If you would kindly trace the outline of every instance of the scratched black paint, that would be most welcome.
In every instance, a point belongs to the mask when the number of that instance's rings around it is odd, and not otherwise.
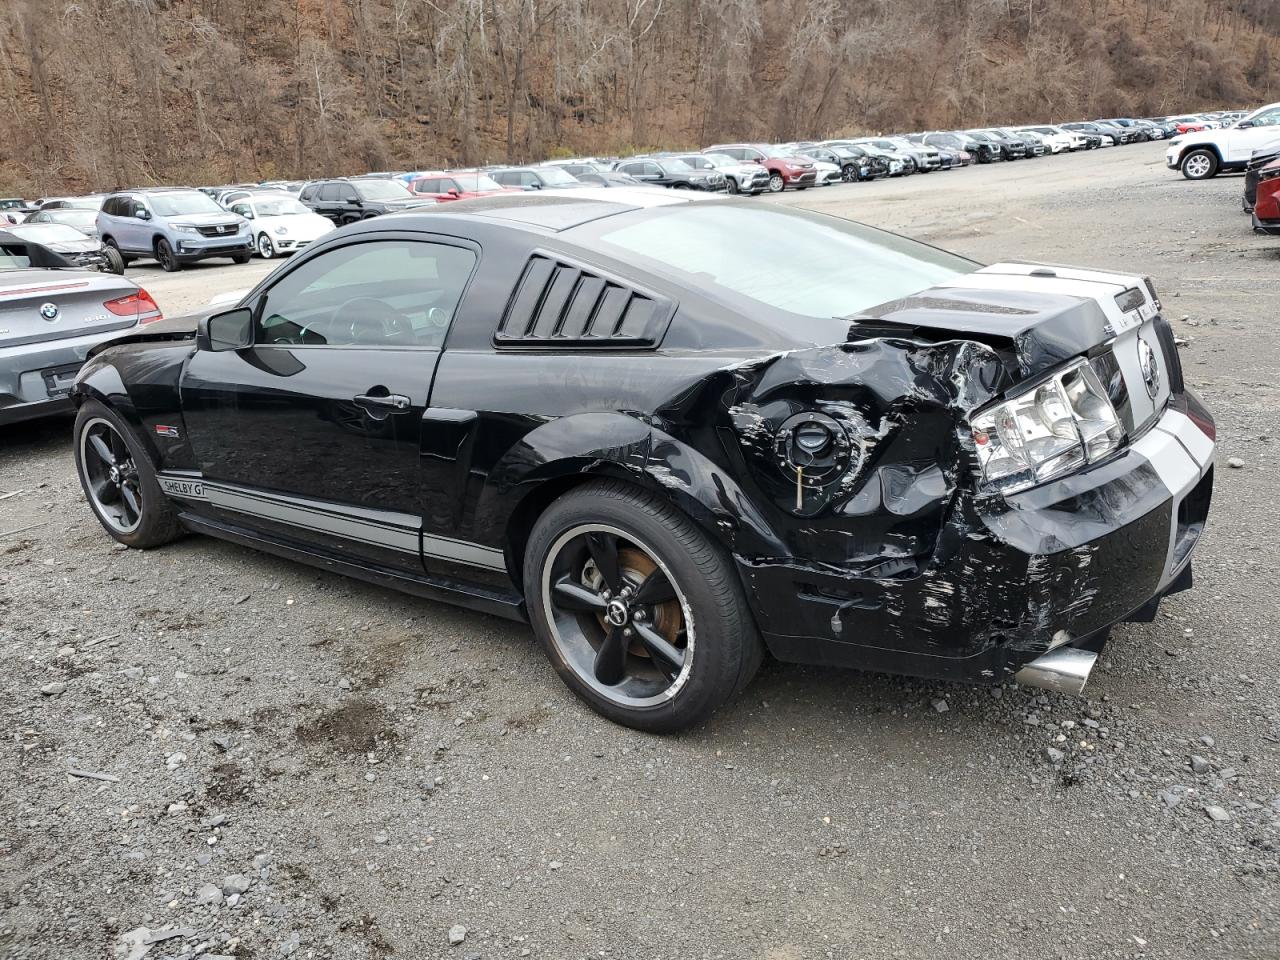
[[[1011,498],[980,496],[966,417],[1018,384],[1094,348],[1107,334],[1097,307],[1040,294],[975,291],[920,294],[792,336],[705,293],[582,247],[558,230],[619,211],[606,204],[545,198],[506,211],[501,201],[456,203],[445,212],[400,216],[393,232],[379,221],[355,226],[295,257],[295,266],[354,236],[447,236],[465,239],[483,251],[442,352],[426,355],[249,349],[222,355],[195,350],[191,323],[169,322],[95,352],[78,381],[76,398],[94,396],[120,409],[143,438],[159,469],[202,472],[345,503],[369,503],[421,515],[423,531],[497,548],[508,558],[505,575],[417,558],[408,564],[322,542],[296,544],[277,526],[230,519],[197,502],[184,505],[186,522],[198,529],[430,597],[522,618],[521,549],[538,511],[572,485],[597,477],[620,478],[655,491],[687,513],[734,558],[768,648],[782,659],[976,680],[1000,678],[1045,650],[1058,630],[1086,639],[1145,608],[1157,592],[1171,517],[1158,476],[1138,459],[1124,458]],[[659,349],[642,351],[503,350],[493,343],[498,318],[533,250],[559,254],[668,297],[679,306]],[[801,489],[777,464],[776,432],[788,416],[816,411],[840,424],[857,453],[854,468]],[[373,377],[413,396],[413,414],[388,427],[344,401]],[[1212,423],[1192,393],[1180,392],[1173,401]],[[179,440],[155,436],[157,423],[181,425]],[[271,276],[243,301],[251,306],[273,283]]]

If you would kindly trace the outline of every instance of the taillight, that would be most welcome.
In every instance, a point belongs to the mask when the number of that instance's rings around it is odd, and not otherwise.
[[[136,316],[140,323],[148,323],[162,320],[163,316],[157,304],[150,294],[144,288],[139,288],[136,293],[104,302],[104,307],[115,315],[123,317]]]

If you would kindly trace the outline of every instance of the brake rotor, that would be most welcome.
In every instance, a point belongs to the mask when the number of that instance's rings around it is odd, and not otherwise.
[[[679,599],[674,598],[652,606],[652,626],[674,647],[683,648],[684,642],[680,635],[683,629],[683,614]],[[635,589],[653,573],[659,569],[655,561],[643,551],[633,547],[625,547],[618,550],[618,564],[623,577]],[[598,591],[604,588],[603,578],[593,562],[588,560],[583,572],[583,583]],[[646,658],[651,656],[639,641],[632,641],[627,653]],[[600,613],[596,618],[602,629],[606,632],[611,628]]]

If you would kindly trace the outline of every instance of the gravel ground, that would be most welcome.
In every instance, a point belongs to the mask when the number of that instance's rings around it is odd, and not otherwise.
[[[1276,386],[1280,243],[1252,236],[1238,208],[1239,177],[1192,185],[1163,168],[1158,144],[791,195],[780,199],[888,226],[987,260],[1015,256],[1150,272],[1181,338],[1188,377],[1219,416],[1219,464],[1214,509],[1196,566],[1197,587],[1166,602],[1156,623],[1118,628],[1084,699],[774,665],[706,728],[677,738],[653,738],[603,723],[569,696],[523,627],[407,598],[222,543],[194,537],[154,553],[116,549],[81,501],[64,420],[0,432],[0,646],[5,743],[0,755],[0,957],[511,958],[943,958],[1280,957],[1280,708],[1277,704]],[[205,266],[171,277],[143,264],[131,270],[172,314],[265,273],[253,267]]]

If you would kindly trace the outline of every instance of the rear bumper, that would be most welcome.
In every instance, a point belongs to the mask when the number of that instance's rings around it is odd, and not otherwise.
[[[68,391],[73,375],[83,364],[89,350],[101,342],[121,335],[134,328],[127,323],[119,328],[95,334],[0,349],[0,425],[66,412],[72,409]]]
[[[1258,233],[1268,235],[1280,235],[1280,219],[1263,219],[1258,216],[1255,210],[1252,214],[1252,222],[1253,230]]]
[[[1151,619],[1161,597],[1190,587],[1192,555],[1207,516],[1213,480],[1212,420],[1192,393],[1179,395],[1159,421],[1114,461],[990,504],[962,494],[932,557],[921,573],[902,578],[843,574],[838,565],[801,559],[736,558],[763,636],[777,659],[947,679],[995,683],[1012,677],[1019,668],[1057,646],[1098,643],[1115,623]]]

